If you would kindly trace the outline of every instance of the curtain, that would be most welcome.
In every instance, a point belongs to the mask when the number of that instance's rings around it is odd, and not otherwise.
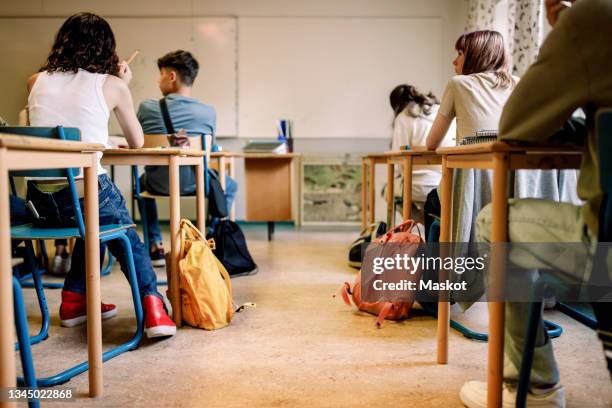
[[[532,63],[536,60],[543,37],[543,0],[468,0],[468,12],[466,26],[466,31],[470,31],[486,29],[496,29],[504,35],[509,54],[512,58],[512,71],[514,75],[521,76]],[[501,22],[500,19],[507,19]]]

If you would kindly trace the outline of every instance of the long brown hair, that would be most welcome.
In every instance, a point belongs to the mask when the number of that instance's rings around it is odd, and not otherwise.
[[[493,72],[497,78],[496,86],[505,88],[514,84],[514,80],[509,72],[509,59],[506,51],[503,37],[499,32],[491,30],[480,30],[466,33],[459,37],[455,45],[455,49],[462,52],[465,56],[462,72],[465,75],[484,72]]]
[[[114,34],[108,22],[101,17],[91,13],[84,12],[71,15],[63,24],[57,34],[51,50],[46,62],[40,71],[59,72],[76,72],[80,69],[93,73],[99,73],[117,75],[119,59],[116,53],[116,44]]]
[[[419,106],[421,112],[426,115],[430,115],[432,106],[439,103],[439,101],[432,92],[426,95],[418,91],[414,86],[406,84],[402,84],[395,87],[390,94],[389,98],[391,106],[394,112],[394,117],[397,117],[409,104],[415,104]],[[410,112],[411,116],[415,116],[414,112]]]

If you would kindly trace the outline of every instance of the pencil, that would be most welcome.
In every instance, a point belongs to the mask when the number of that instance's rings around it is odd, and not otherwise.
[[[127,59],[126,63],[129,65],[135,58],[140,52],[140,50],[138,49],[134,51],[131,56]]]

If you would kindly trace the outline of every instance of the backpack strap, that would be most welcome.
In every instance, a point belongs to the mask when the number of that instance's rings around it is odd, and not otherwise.
[[[166,130],[168,134],[172,134],[176,133],[174,128],[170,117],[166,99],[165,97],[159,100],[160,108]]]
[[[350,285],[348,282],[345,282],[338,292],[332,296],[334,297],[335,299],[336,295],[340,295],[347,306],[351,306],[349,295],[351,294]]]
[[[380,328],[388,314],[390,313],[393,307],[393,303],[389,302],[386,302],[378,315],[377,319],[376,320],[376,324],[377,328]]]

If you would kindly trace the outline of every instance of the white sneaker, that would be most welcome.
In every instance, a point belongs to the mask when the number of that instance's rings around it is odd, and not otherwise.
[[[530,408],[534,407],[543,408],[565,408],[565,391],[563,385],[557,384],[556,386],[544,392],[540,390],[529,391],[527,395],[526,406]],[[460,398],[464,405],[469,408],[487,408],[487,386],[486,382],[478,381],[468,381],[462,387],[460,393]],[[516,405],[516,398],[517,392],[516,388],[511,388],[504,384],[502,394],[503,408],[514,408]]]
[[[66,275],[69,271],[71,266],[71,256],[65,257],[65,258],[59,255],[56,255],[53,260],[50,271],[49,272],[54,275],[62,276]]]

